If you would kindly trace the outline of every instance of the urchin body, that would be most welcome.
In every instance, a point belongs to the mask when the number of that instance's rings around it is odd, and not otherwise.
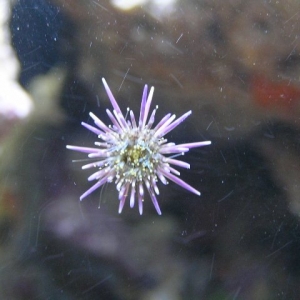
[[[104,78],[103,83],[113,107],[113,112],[107,109],[106,111],[113,125],[107,126],[91,112],[90,115],[94,122],[97,128],[83,122],[82,125],[97,135],[101,142],[95,142],[96,148],[91,148],[67,145],[67,149],[88,153],[88,157],[96,161],[82,167],[83,169],[94,168],[99,169],[88,178],[89,181],[96,180],[98,181],[80,197],[80,201],[98,188],[107,182],[111,182],[115,181],[116,187],[119,194],[119,213],[122,212],[126,199],[130,196],[130,206],[133,207],[137,198],[140,215],[143,211],[144,191],[145,185],[158,214],[162,214],[155,196],[159,194],[157,183],[159,179],[164,184],[168,183],[168,179],[188,190],[198,195],[201,193],[179,178],[180,173],[170,165],[172,165],[190,169],[189,164],[173,157],[168,157],[169,154],[182,155],[191,148],[204,146],[212,143],[207,141],[176,145],[175,143],[168,143],[164,136],[185,120],[191,114],[191,110],[176,120],[176,116],[168,114],[153,128],[157,106],[152,112],[148,120],[148,118],[154,90],[153,86],[148,94],[148,88],[146,84],[143,93],[139,119],[137,123],[132,109],[129,112],[129,118],[127,121],[122,113]]]

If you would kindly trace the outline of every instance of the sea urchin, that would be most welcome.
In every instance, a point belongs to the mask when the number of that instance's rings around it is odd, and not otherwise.
[[[81,124],[89,130],[96,134],[101,141],[95,142],[96,148],[67,145],[68,149],[86,153],[94,161],[83,166],[82,169],[97,168],[97,171],[87,178],[89,181],[96,180],[98,181],[79,198],[81,200],[106,183],[115,182],[117,190],[119,194],[119,213],[121,213],[126,199],[129,195],[131,209],[133,207],[137,197],[140,215],[143,213],[144,189],[146,188],[157,212],[160,216],[161,212],[156,196],[160,193],[157,184],[159,179],[164,185],[170,180],[193,193],[200,196],[200,192],[179,178],[180,173],[172,166],[190,168],[190,164],[174,158],[187,152],[192,148],[200,147],[210,145],[211,141],[206,141],[182,144],[168,143],[164,136],[185,120],[192,112],[187,112],[177,119],[175,115],[170,113],[165,116],[157,125],[153,127],[157,106],[152,112],[148,118],[154,90],[152,86],[148,95],[148,85],[145,85],[143,92],[139,118],[138,123],[132,110],[129,111],[129,116],[128,121],[124,116],[109,87],[104,78],[102,78],[103,83],[113,108],[112,112],[107,109],[106,112],[112,123],[112,125],[107,126],[91,112],[90,116],[94,121],[97,128],[83,122]],[[176,155],[167,156],[174,153]]]

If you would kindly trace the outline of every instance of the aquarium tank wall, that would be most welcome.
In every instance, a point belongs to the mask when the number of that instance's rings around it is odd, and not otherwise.
[[[300,42],[300,2],[296,0],[129,0],[2,0],[0,6],[0,204],[0,299],[33,299],[192,300],[241,300],[300,299]]]

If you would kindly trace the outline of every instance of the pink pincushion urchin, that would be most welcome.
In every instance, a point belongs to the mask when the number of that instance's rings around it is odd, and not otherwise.
[[[152,86],[148,96],[148,85],[144,87],[139,119],[137,122],[132,110],[129,111],[129,121],[124,116],[111,91],[104,78],[102,80],[107,93],[113,107],[113,113],[107,109],[106,111],[113,125],[107,126],[91,112],[90,115],[98,129],[82,121],[82,125],[97,135],[101,142],[95,142],[97,148],[93,148],[67,145],[67,149],[88,153],[88,157],[96,161],[85,165],[81,169],[97,168],[97,171],[88,178],[89,181],[96,180],[98,181],[79,198],[81,200],[106,183],[115,181],[116,187],[119,193],[119,213],[121,213],[128,195],[130,199],[130,207],[133,208],[137,197],[140,215],[143,211],[144,191],[145,185],[158,214],[161,215],[161,211],[156,196],[160,193],[157,185],[158,179],[165,185],[168,183],[167,179],[172,181],[195,194],[200,196],[200,192],[179,178],[180,173],[171,165],[189,169],[190,165],[188,163],[175,159],[175,156],[182,155],[187,152],[192,148],[210,145],[211,141],[206,141],[182,144],[168,143],[164,136],[185,120],[192,112],[189,111],[176,120],[176,116],[169,113],[153,128],[157,106],[148,118],[154,90]],[[176,154],[168,157],[169,154]]]

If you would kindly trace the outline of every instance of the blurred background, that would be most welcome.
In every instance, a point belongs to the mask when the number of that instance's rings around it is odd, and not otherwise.
[[[0,299],[131,299],[154,300],[206,299],[210,300],[235,299],[300,299],[300,43],[300,2],[296,0],[115,0],[1,0],[0,9]],[[157,215],[150,199],[146,198],[143,216],[139,215],[137,207],[130,209],[128,201],[121,215],[117,213],[118,199],[114,184],[107,185],[81,202],[78,197],[91,185],[86,179],[92,170],[80,170],[86,156],[66,149],[66,144],[93,146],[96,136],[80,126],[81,121],[93,124],[88,115],[91,111],[109,125],[105,110],[111,107],[101,81],[102,76],[106,79],[123,111],[128,107],[138,113],[144,84],[156,86],[152,105],[159,105],[157,120],[170,112],[179,116],[191,109],[194,114],[166,137],[177,143],[211,140],[212,146],[191,150],[184,158],[192,165],[190,170],[181,172],[181,177],[202,192],[200,198],[171,183],[160,188],[159,202],[163,216]]]

